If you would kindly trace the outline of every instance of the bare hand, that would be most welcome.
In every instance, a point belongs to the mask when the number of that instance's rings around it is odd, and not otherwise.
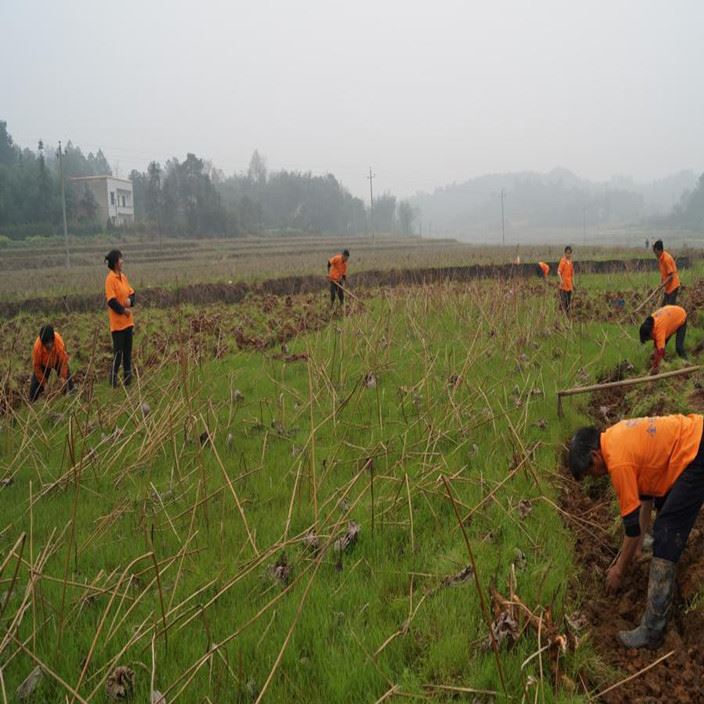
[[[606,581],[606,588],[608,593],[613,593],[617,592],[621,585],[623,577],[623,573],[620,566],[617,562],[607,570]]]
[[[131,302],[129,298],[128,298],[123,305],[124,308],[130,308],[131,306]]]

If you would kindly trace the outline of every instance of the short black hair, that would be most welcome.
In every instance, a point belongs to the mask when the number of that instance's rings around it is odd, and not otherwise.
[[[572,247],[571,245],[567,245],[568,246],[565,246],[564,251],[566,254],[569,250],[569,252],[572,252]]]
[[[342,253],[343,255],[344,256],[349,257],[350,255],[350,253],[348,249],[344,249]]]
[[[600,449],[600,433],[594,425],[587,427],[583,427],[576,431],[570,442],[568,456],[568,464],[571,473],[576,480],[581,480],[592,465],[593,464],[592,451]]]
[[[45,345],[48,343],[53,342],[55,338],[55,333],[52,325],[46,324],[41,327],[39,333],[39,338],[42,344]]]
[[[653,246],[653,250],[662,251],[664,250],[663,240],[659,239],[654,242]]]
[[[652,315],[649,315],[644,321],[640,327],[639,332],[641,345],[642,344],[653,338],[652,337],[652,332],[654,325],[654,319]]]
[[[110,269],[114,271],[116,265],[118,261],[122,256],[122,252],[116,249],[112,249],[105,257],[105,261]]]

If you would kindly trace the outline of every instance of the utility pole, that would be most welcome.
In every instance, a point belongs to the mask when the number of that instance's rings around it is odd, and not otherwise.
[[[373,217],[373,209],[374,205],[373,196],[373,180],[376,175],[372,173],[372,169],[370,165],[368,178],[370,186],[370,226],[372,238],[372,244],[375,245],[375,237]]]
[[[64,174],[63,176],[62,148],[61,141],[59,141],[58,147],[59,170],[61,189],[62,208],[65,252],[65,257],[66,267],[70,269],[70,258],[68,240],[65,193]]]
[[[504,201],[505,193],[503,187],[500,192],[501,206],[502,232],[502,246],[505,246],[505,230],[504,207]]]
[[[586,213],[587,209],[585,205],[583,208],[583,232],[582,243],[583,247],[585,245],[586,237]]]

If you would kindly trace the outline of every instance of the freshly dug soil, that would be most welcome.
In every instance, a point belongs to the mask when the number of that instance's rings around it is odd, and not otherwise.
[[[269,279],[256,284],[238,282],[231,284],[193,284],[174,289],[157,287],[141,289],[137,292],[139,307],[167,307],[181,304],[238,303],[251,294],[271,294],[281,296],[321,292],[326,289],[326,280],[324,276],[303,275]],[[420,285],[442,281],[466,281],[483,278],[541,278],[542,274],[536,263],[521,264],[485,265],[366,271],[351,275],[349,279],[351,288],[392,287],[409,284]],[[104,298],[100,292],[93,294],[74,294],[65,296],[28,299],[21,301],[0,301],[0,317],[11,318],[21,313],[81,312],[103,310],[105,306]],[[580,273],[611,273],[629,271],[648,271],[657,269],[657,261],[653,259],[583,261],[575,262],[575,272]],[[677,261],[678,268],[688,268],[689,257],[679,257]],[[557,263],[551,262],[551,270],[556,271]]]

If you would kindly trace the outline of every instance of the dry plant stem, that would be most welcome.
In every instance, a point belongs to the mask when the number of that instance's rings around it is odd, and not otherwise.
[[[452,493],[450,485],[446,477],[441,475],[442,480],[444,484],[451,503],[464,538],[472,566],[476,590],[479,598],[484,619],[489,632],[497,665],[497,669],[504,693],[507,697],[508,694],[499,652],[497,643],[492,628],[492,622],[480,582],[476,563],[471,545]]]
[[[677,650],[671,650],[671,651],[662,656],[637,672],[629,676],[599,692],[592,694],[596,699],[600,698],[617,688],[635,679],[673,655]]]

